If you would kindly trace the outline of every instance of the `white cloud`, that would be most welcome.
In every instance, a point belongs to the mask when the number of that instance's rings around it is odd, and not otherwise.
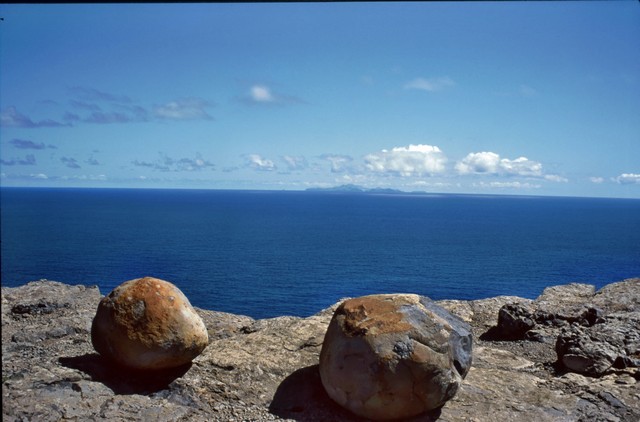
[[[469,154],[463,159],[456,164],[455,168],[461,174],[498,174],[522,176],[542,176],[542,164],[538,162],[530,160],[525,157],[520,157],[513,160],[505,158],[500,158],[499,154],[491,152],[480,152]]]
[[[456,164],[455,168],[460,174],[477,173],[487,173],[492,174],[498,172],[500,157],[498,154],[491,152],[479,152],[477,153],[470,153],[461,161]]]
[[[620,184],[640,184],[640,174],[630,173],[624,173],[613,179],[613,180]]]
[[[280,158],[285,162],[287,166],[290,171],[306,169],[308,166],[307,160],[302,156],[293,156],[285,155]]]
[[[330,162],[331,164],[331,173],[339,173],[344,172],[350,169],[350,164],[353,160],[353,158],[349,156],[345,155],[335,154],[324,154],[319,157]]]
[[[536,189],[541,188],[541,184],[535,184],[527,182],[511,181],[513,182],[491,182],[487,183],[485,182],[475,183],[471,186],[483,188],[512,189]]]
[[[449,188],[454,186],[454,184],[446,182],[429,182],[422,180],[418,180],[408,185],[417,188]]]
[[[542,172],[542,167],[541,163],[527,159],[526,157],[520,157],[514,160],[504,159],[500,159],[500,166],[509,174],[523,176],[541,176]]]
[[[215,169],[215,165],[209,161],[203,158],[201,154],[197,153],[195,158],[175,158],[167,156],[166,154],[160,153],[160,157],[156,160],[152,162],[135,160],[130,163],[137,167],[144,167],[165,172],[198,171],[207,168]]]
[[[359,186],[368,187],[375,187],[371,185],[374,181],[368,175],[362,174],[343,174],[335,179],[336,183],[341,184],[351,184]],[[376,185],[374,186],[379,188],[380,184],[379,181],[375,181]]]
[[[253,105],[277,105],[281,106],[284,105],[304,103],[304,101],[297,97],[275,92],[269,87],[263,84],[257,84],[250,87],[248,92],[245,96],[240,97],[240,101],[246,104]]]
[[[410,81],[404,85],[404,89],[411,89],[422,90],[430,92],[440,91],[446,88],[455,86],[456,84],[451,78],[447,77],[440,77],[438,78],[432,78],[428,79],[422,78],[417,78]]]
[[[106,175],[74,175],[70,176],[64,176],[60,177],[60,179],[65,180],[70,180],[91,181],[105,181],[108,179]]]
[[[383,150],[380,152],[369,154],[364,157],[366,168],[374,172],[387,173],[394,173],[403,176],[413,176],[430,175],[444,172],[447,159],[443,152],[437,146],[425,145],[421,144],[415,145],[412,144],[405,147],[395,147],[391,151]]]
[[[174,120],[193,120],[198,119],[209,120],[213,120],[213,116],[209,115],[206,109],[212,107],[213,104],[201,98],[193,97],[187,97],[166,103],[166,104],[154,107],[154,112],[155,116],[161,119]]]
[[[561,183],[567,183],[569,180],[567,178],[557,175],[553,174],[549,174],[544,176],[544,179],[549,181]]]
[[[30,178],[31,177],[35,179],[40,179],[45,180],[49,178],[46,174],[40,173],[36,174],[30,174]]]
[[[274,162],[268,159],[264,158],[258,154],[250,154],[245,157],[247,162],[247,166],[257,170],[264,171],[273,171],[277,168]]]
[[[258,102],[274,102],[275,98],[268,87],[263,85],[253,85],[250,90],[250,97],[253,101]]]
[[[602,184],[604,182],[604,178],[602,177],[590,177],[589,180],[593,183],[598,184]]]

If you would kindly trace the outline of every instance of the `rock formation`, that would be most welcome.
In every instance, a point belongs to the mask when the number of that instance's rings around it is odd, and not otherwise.
[[[145,277],[122,283],[100,301],[91,329],[91,340],[97,352],[104,357],[131,368],[143,370],[151,370],[173,368],[189,363],[208,345],[208,334],[202,318],[197,314],[184,294],[172,283],[152,277]]]
[[[146,374],[120,370],[94,351],[90,337],[91,324],[101,297],[98,287],[75,286],[49,281],[37,281],[15,288],[2,287],[2,421],[57,421],[61,420],[168,421],[338,421],[353,422],[361,420],[337,405],[326,393],[322,385],[318,365],[320,352],[327,327],[338,304],[307,318],[283,317],[262,320],[194,308],[206,325],[210,344],[190,365]],[[414,422],[443,421],[608,421],[637,422],[640,418],[640,374],[637,367],[618,368],[614,364],[597,378],[571,372],[559,361],[554,346],[563,326],[537,324],[531,331],[539,331],[544,341],[488,339],[485,334],[496,326],[500,307],[513,302],[532,303],[534,311],[543,307],[558,314],[570,315],[569,308],[586,304],[601,310],[603,319],[637,312],[640,301],[640,278],[608,285],[596,293],[593,287],[558,286],[547,290],[535,301],[514,297],[499,297],[470,301],[437,301],[440,305],[469,323],[474,334],[473,364],[455,396],[438,409],[409,420]],[[580,325],[584,331],[593,327]]]
[[[437,408],[454,396],[471,365],[472,336],[470,326],[434,303],[426,297],[405,294],[401,295],[374,295],[347,300],[338,307],[328,327],[321,352],[319,369],[322,382],[329,396],[339,404],[356,414],[374,420],[406,419]]]
[[[597,377],[603,375],[611,368],[640,367],[640,305],[636,299],[640,291],[640,285],[635,278],[621,285],[617,283],[606,287],[594,295],[593,286],[577,284],[549,287],[539,298],[532,302],[521,302],[507,303],[499,309],[498,325],[488,332],[485,338],[510,340],[525,339],[555,344],[559,364],[569,371]],[[586,303],[580,303],[576,298],[586,299]],[[564,306],[558,307],[559,302]]]

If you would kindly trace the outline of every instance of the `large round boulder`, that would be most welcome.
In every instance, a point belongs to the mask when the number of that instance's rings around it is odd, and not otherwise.
[[[177,367],[190,362],[203,351],[208,344],[208,334],[204,323],[183,293],[173,283],[150,277],[145,277],[125,282],[117,287],[100,301],[92,326],[91,335],[93,345],[96,351],[105,357],[127,367],[145,370],[163,369]]]
[[[374,420],[388,420],[408,418],[442,406],[448,400],[454,396],[470,368],[472,357],[472,337],[469,325],[425,297],[407,294],[375,295],[346,300],[336,310],[328,328],[321,351],[319,369],[323,386],[330,397],[339,404],[357,415]]]

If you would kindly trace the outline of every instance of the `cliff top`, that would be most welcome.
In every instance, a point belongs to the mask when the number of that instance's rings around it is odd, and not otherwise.
[[[209,346],[191,365],[174,370],[151,373],[138,373],[109,365],[92,348],[89,330],[101,296],[97,287],[74,286],[42,279],[17,288],[2,288],[2,330],[3,420],[143,420],[172,421],[238,420],[359,421],[330,400],[321,386],[317,365],[324,334],[337,304],[308,318],[286,317],[258,320],[244,316],[197,309],[205,322],[210,338]],[[540,326],[538,340],[489,340],[487,334],[496,324],[500,308],[507,303],[519,302],[539,310],[568,311],[586,304],[597,306],[606,318],[621,318],[636,323],[640,314],[640,278],[610,284],[596,293],[592,285],[576,284],[549,288],[535,301],[505,296],[473,301],[442,301],[438,303],[471,324],[474,334],[473,365],[458,394],[437,412],[421,416],[415,421],[499,421],[512,420],[535,421],[574,421],[583,420],[640,421],[639,368],[610,369],[597,379],[565,371],[558,365],[554,338],[560,328],[552,326]],[[631,347],[634,338],[627,333]]]

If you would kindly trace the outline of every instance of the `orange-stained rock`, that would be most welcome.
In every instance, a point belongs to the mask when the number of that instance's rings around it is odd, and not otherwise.
[[[454,396],[471,365],[472,336],[469,325],[425,297],[406,294],[374,295],[347,300],[337,309],[328,328],[321,351],[319,369],[323,386],[332,399],[355,414],[374,420],[395,420],[409,418],[439,407]]]
[[[102,356],[132,368],[148,370],[177,367],[189,362],[201,353],[208,344],[208,334],[204,323],[183,293],[172,283],[152,277],[145,277],[125,282],[117,287],[100,301],[97,312],[93,320],[91,335],[93,346]]]

